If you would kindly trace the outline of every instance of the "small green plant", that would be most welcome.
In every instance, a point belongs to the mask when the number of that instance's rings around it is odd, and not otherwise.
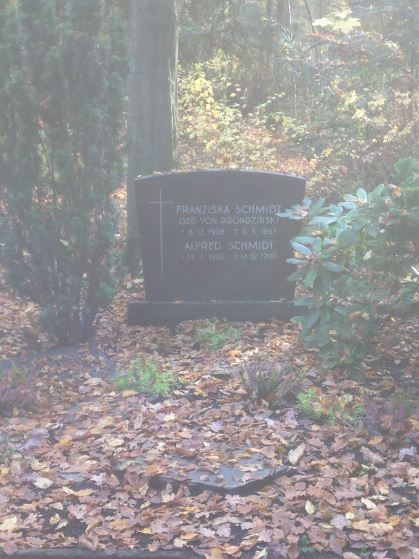
[[[290,364],[264,359],[257,357],[250,362],[245,364],[243,368],[240,372],[242,382],[249,397],[258,400],[265,400],[271,407],[275,407],[281,399],[297,389],[305,373],[304,370],[293,369]]]
[[[140,393],[152,396],[162,396],[166,397],[170,395],[177,384],[171,372],[163,370],[159,364],[153,361],[148,361],[143,358],[139,358],[132,361],[125,372],[118,375],[115,380],[116,387],[120,390],[134,390]]]
[[[0,431],[0,465],[8,464],[13,455],[15,451],[15,447],[10,443],[6,434]]]
[[[338,423],[348,425],[352,425],[360,421],[366,412],[360,399],[351,394],[347,393],[336,395],[325,393],[319,388],[306,388],[297,394],[297,409],[315,421],[326,422],[333,425]]]
[[[330,410],[327,409],[322,402],[320,396],[320,391],[315,388],[309,388],[303,391],[302,391],[297,394],[297,406],[298,410],[313,419],[318,420],[322,418],[328,417]]]
[[[226,344],[238,341],[241,337],[241,333],[240,329],[234,327],[230,327],[218,321],[206,321],[206,325],[197,329],[196,334],[197,341],[210,349],[215,350],[221,349]]]

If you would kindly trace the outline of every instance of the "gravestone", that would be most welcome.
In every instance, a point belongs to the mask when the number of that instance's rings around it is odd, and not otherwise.
[[[298,223],[278,216],[278,213],[302,201],[305,190],[305,182],[302,178],[267,172],[228,170],[209,170],[203,171],[170,173],[138,178],[135,185],[146,300],[129,303],[127,321],[131,324],[168,324],[196,318],[215,317],[239,320],[263,321],[272,318],[288,319],[294,313],[290,301],[294,296],[294,287],[286,280],[294,268],[285,261],[292,256],[290,240],[298,231]]]

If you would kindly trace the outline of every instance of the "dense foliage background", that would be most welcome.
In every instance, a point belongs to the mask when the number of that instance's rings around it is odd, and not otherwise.
[[[2,254],[11,285],[40,305],[42,324],[62,343],[85,340],[89,337],[93,320],[99,307],[112,299],[112,247],[114,243],[113,210],[110,196],[123,178],[124,150],[119,146],[126,119],[125,110],[127,64],[125,23],[117,6],[107,0],[43,0],[39,2],[2,0],[0,6],[0,171]]]
[[[205,2],[181,0],[181,63],[184,70],[181,99],[182,153],[187,162],[204,152],[206,163],[243,165],[247,158],[249,165],[276,168],[281,162],[282,149],[278,150],[278,139],[295,153],[306,156],[310,160],[312,171],[310,185],[330,198],[360,185],[371,187],[392,177],[394,163],[400,158],[418,154],[418,60],[419,14],[414,0],[341,1],[301,0],[290,3],[284,0],[209,0]],[[194,125],[197,117],[204,128]],[[191,139],[198,139],[199,150]],[[210,144],[208,151],[204,148],[209,138]]]

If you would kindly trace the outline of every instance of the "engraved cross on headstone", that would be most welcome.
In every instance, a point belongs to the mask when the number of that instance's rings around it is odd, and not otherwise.
[[[163,238],[163,209],[164,205],[175,204],[171,201],[163,201],[163,193],[160,188],[159,199],[160,200],[147,202],[150,204],[158,204],[159,206],[160,233],[160,268],[161,276],[164,277],[164,259]]]

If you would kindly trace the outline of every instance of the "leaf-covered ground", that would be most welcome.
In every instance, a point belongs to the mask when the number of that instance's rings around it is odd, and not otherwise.
[[[418,362],[417,322],[389,325],[378,354],[354,379],[320,368],[295,343],[295,331],[282,323],[234,325],[240,328],[240,338],[215,351],[196,340],[199,323],[185,322],[176,329],[129,327],[124,323],[128,294],[141,286],[124,284],[112,307],[100,317],[94,345],[45,352],[45,339],[38,340],[27,316],[32,310],[3,290],[2,295],[1,355],[34,373],[39,394],[37,409],[0,419],[0,545],[7,554],[22,548],[51,548],[76,547],[113,553],[116,549],[191,550],[208,559],[231,557],[297,557],[310,550],[330,552],[346,559],[360,557],[413,559],[419,556],[415,532],[419,519],[416,501],[418,478],[416,455],[418,421],[414,414],[400,416],[386,404],[397,394],[413,400]],[[318,419],[300,409],[292,395],[276,411],[249,399],[235,371],[256,350],[275,359],[289,357],[295,367],[310,369],[301,389],[317,394],[312,406],[319,411]],[[115,364],[122,370],[137,356],[154,359],[182,381],[169,399],[148,398],[131,391],[117,392],[113,380]],[[222,487],[238,486],[268,476],[284,466],[291,466],[289,473],[246,495],[222,494],[209,490],[194,492],[187,480]],[[151,481],[161,474],[187,483],[157,487]],[[367,391],[371,403],[366,417],[356,415]]]

